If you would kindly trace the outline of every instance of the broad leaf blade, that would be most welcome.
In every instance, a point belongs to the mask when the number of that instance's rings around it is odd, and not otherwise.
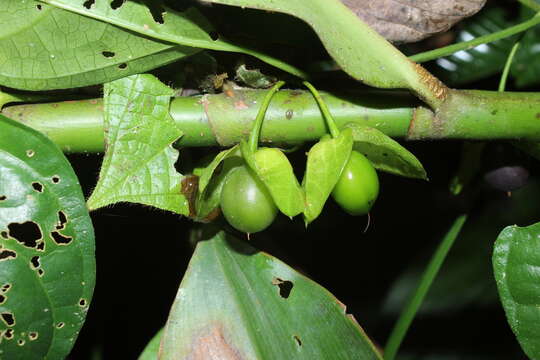
[[[94,234],[92,225],[78,181],[70,165],[58,148],[44,135],[0,115],[0,219],[0,341],[1,357],[7,359],[64,359],[69,353],[83,324],[92,297],[95,280]]]
[[[426,172],[419,160],[410,152],[394,140],[377,129],[352,123],[345,126],[352,129],[354,142],[353,149],[365,155],[370,161],[376,169],[388,172],[396,175],[413,178],[427,179]]]
[[[380,359],[373,345],[353,318],[345,313],[345,307],[326,290],[270,255],[258,252],[244,242],[220,232],[199,242],[180,287],[162,338],[160,359],[284,359],[363,359]]]
[[[525,227],[509,226],[501,232],[495,243],[493,258],[493,267],[501,301],[505,310],[508,322],[525,353],[532,359],[540,358],[540,274],[538,270],[540,266],[540,223]]]
[[[199,49],[184,47],[139,36],[115,26],[82,16],[35,1],[4,0],[0,2],[0,22],[3,26],[0,30],[0,84],[9,87],[30,90],[38,90],[68,88],[99,84],[136,73],[140,73],[161,66],[199,51]]]
[[[302,184],[305,192],[306,202],[306,207],[304,213],[305,222],[308,224],[318,217],[322,210],[325,203],[337,182],[350,156],[353,144],[353,138],[351,129],[345,129],[340,134],[338,138],[322,140],[311,148],[308,154],[305,176]]]
[[[262,181],[268,189],[276,205],[282,213],[290,217],[296,216],[304,211],[305,205],[305,200],[303,191],[294,173],[291,165],[286,156],[278,148],[260,148],[255,153],[251,153],[248,149],[247,143],[242,143],[241,147],[243,156],[250,167]]]
[[[125,1],[116,8],[112,9],[110,0],[95,0],[91,7],[84,6],[83,0],[41,0],[47,3],[70,11],[127,29],[140,34],[144,37],[148,37],[189,47],[245,53],[256,57],[276,67],[300,77],[306,77],[302,71],[270,55],[238,45],[221,38],[213,39],[212,35],[216,34],[207,19],[195,8],[190,8],[183,12],[179,12],[163,6],[162,21],[156,20],[143,2]]]
[[[105,84],[104,90],[105,122],[106,136],[105,135],[106,151],[97,186],[88,201],[88,206],[91,210],[121,201],[141,203],[186,215],[189,214],[189,206],[186,198],[182,193],[181,183],[182,177],[175,169],[174,165],[178,157],[178,151],[171,145],[183,134],[176,126],[169,113],[169,104],[173,91],[151,75],[136,75]]]
[[[161,339],[163,334],[163,329],[160,329],[150,341],[145,348],[139,357],[138,360],[156,360],[158,359],[158,355],[160,344]]]

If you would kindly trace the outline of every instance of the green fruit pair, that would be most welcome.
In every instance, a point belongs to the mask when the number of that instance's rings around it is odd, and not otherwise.
[[[339,179],[332,192],[333,199],[347,212],[352,215],[363,215],[368,213],[373,205],[379,193],[379,183],[376,171],[367,158],[359,152],[353,150],[347,163]]]

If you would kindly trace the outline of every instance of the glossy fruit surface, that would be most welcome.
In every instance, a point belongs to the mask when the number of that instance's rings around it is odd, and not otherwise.
[[[238,230],[247,233],[255,233],[263,230],[269,226],[275,218],[278,210],[270,194],[265,186],[250,169],[244,165],[232,169],[228,175],[222,188],[220,205],[223,214],[229,223]]]
[[[377,197],[379,192],[379,183],[376,171],[367,158],[357,151],[352,151],[350,158],[332,192],[333,199],[347,212],[352,215],[363,215],[369,212]]]

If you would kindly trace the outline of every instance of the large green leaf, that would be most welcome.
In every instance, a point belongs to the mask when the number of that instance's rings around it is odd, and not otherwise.
[[[37,1],[2,0],[0,6],[0,85],[29,90],[68,88],[99,84],[132,74],[144,72],[192,54],[199,50],[142,37],[112,25],[50,6]]]
[[[372,343],[351,315],[347,315],[344,306],[326,290],[270,255],[257,251],[246,243],[220,232],[216,234],[206,231],[199,242],[179,289],[168,319],[161,343],[160,359],[333,359],[357,359],[362,360],[381,359]]]
[[[372,86],[387,88],[409,88],[421,95],[423,99],[432,105],[436,105],[445,97],[446,89],[443,85],[423,68],[407,59],[403,54],[376,32],[363,22],[339,0],[240,0],[202,0],[206,2],[236,6],[253,8],[284,13],[300,18],[312,27],[329,53],[342,69],[354,78]]]
[[[345,125],[352,130],[354,142],[353,149],[363,154],[368,158],[375,168],[397,175],[407,177],[423,179],[427,179],[426,172],[419,160],[410,152],[394,140],[379,130],[369,127],[352,123]]]
[[[538,48],[540,47],[540,28],[537,26],[527,31],[520,40],[520,45],[513,62],[511,70],[512,77],[515,79],[516,86],[523,87],[534,85],[540,83],[540,69]],[[523,9],[521,18],[525,19],[534,15],[534,12],[528,9]]]
[[[183,134],[177,127],[169,113],[169,103],[174,91],[162,83],[152,75],[134,75],[104,85],[104,115],[106,151],[97,186],[88,201],[88,208],[94,209],[121,201],[141,203],[186,215],[189,215],[189,204],[182,192],[182,176],[176,172],[174,165],[178,157],[178,151],[171,146]]]
[[[331,139],[323,139],[312,147],[308,154],[306,169],[302,185],[305,191],[306,203],[306,207],[304,213],[305,222],[308,224],[318,217],[322,210],[326,201],[331,193],[349,159],[353,144],[352,130],[347,128],[340,133],[339,137]]]
[[[276,148],[260,148],[254,153],[251,152],[247,143],[243,142],[241,144],[242,154],[248,165],[257,175],[267,187],[276,205],[282,213],[290,217],[296,216],[304,211],[305,207],[305,200],[303,191],[294,173],[292,166],[282,151]]]
[[[0,115],[0,351],[0,358],[5,359],[63,359],[70,351],[84,322],[95,283],[94,234],[92,225],[78,181],[69,163],[58,148],[46,136]]]
[[[191,47],[245,53],[256,57],[272,65],[301,77],[305,76],[303,72],[284,62],[268,54],[262,53],[255,50],[240,46],[219,37],[205,17],[195,8],[190,8],[183,12],[178,12],[163,6],[162,19],[155,18],[144,2],[130,1],[121,2],[114,10],[110,0],[96,0],[89,6],[88,1],[78,0],[42,0],[42,1],[61,8],[133,31],[147,37]]]
[[[515,335],[526,354],[532,359],[540,359],[540,223],[526,227],[510,226],[502,230],[495,243],[493,258],[493,267],[501,301],[505,310],[508,321]]]

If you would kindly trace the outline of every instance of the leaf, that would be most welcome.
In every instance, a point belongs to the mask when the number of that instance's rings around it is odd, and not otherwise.
[[[520,41],[520,46],[515,56],[511,71],[512,76],[515,80],[516,86],[521,88],[537,84],[540,82],[540,66],[538,63],[539,58],[538,49],[540,46],[540,30],[537,26],[528,30],[523,36]],[[523,9],[521,16],[522,19],[527,19],[534,15],[533,11],[529,9]]]
[[[273,56],[240,46],[221,38],[208,21],[196,8],[191,7],[181,13],[166,7],[162,7],[161,19],[155,17],[144,3],[132,1],[126,1],[113,10],[109,0],[95,0],[89,8],[85,6],[82,0],[42,0],[42,1],[58,7],[114,25],[148,37],[171,43],[197,48],[245,53],[256,57],[278,68],[300,77],[306,76],[302,71]]]
[[[208,222],[213,220],[220,212],[217,212],[220,203],[221,191],[222,186],[227,175],[231,169],[243,163],[238,151],[238,146],[234,146],[229,149],[223,151],[218,154],[209,165],[204,168],[195,169],[194,173],[199,176],[199,191],[196,203],[196,219],[203,222]],[[216,174],[216,168],[223,163],[222,167],[218,174]]]
[[[38,90],[68,88],[99,84],[133,74],[143,72],[161,66],[199,51],[199,49],[178,46],[142,37],[112,25],[49,6],[37,1],[2,0],[0,4],[0,22],[3,26],[0,30],[0,84],[14,88],[30,90]]]
[[[205,229],[180,286],[166,325],[161,345],[162,349],[160,359],[225,359],[229,360],[246,359],[360,359],[364,360],[381,359],[374,346],[351,315],[345,314],[345,307],[325,289],[305,277],[274,257],[256,250],[245,243],[221,232],[216,234]]]
[[[176,172],[174,165],[178,157],[178,151],[171,146],[182,134],[175,124],[169,113],[170,98],[174,92],[152,75],[135,75],[105,84],[104,91],[104,114],[106,152],[97,185],[88,202],[88,206],[91,210],[121,201],[134,202],[153,206],[186,215],[189,213],[189,206],[185,196],[181,192],[181,184],[182,176]]]
[[[505,228],[499,235],[495,243],[492,261],[499,294],[508,321],[514,333],[522,348],[529,358],[534,359],[540,358],[540,234],[540,222],[527,227],[510,226]]]
[[[371,26],[387,39],[398,42],[416,42],[430,36],[447,30],[456,23],[464,18],[472,15],[481,9],[486,1],[470,0],[436,0],[419,3],[415,0],[380,0],[376,1],[368,0],[340,0],[363,20]]]
[[[160,329],[150,341],[145,348],[139,357],[138,360],[156,360],[158,359],[158,355],[160,344],[161,339],[163,334],[163,329]]]
[[[342,171],[349,159],[353,144],[352,129],[345,128],[337,138],[321,140],[310,149],[307,160],[306,170],[302,184],[305,192],[306,202],[306,207],[304,213],[305,222],[308,224],[318,217],[321,212],[326,201],[340,177]]]
[[[69,163],[58,148],[45,135],[0,115],[0,209],[0,338],[2,358],[31,360],[52,359],[64,359],[69,353],[84,322],[92,296],[95,282],[94,233],[79,183]]]
[[[236,68],[236,80],[241,81],[249,87],[254,88],[263,89],[271,87],[277,80],[275,78],[264,75],[259,69],[248,69],[245,64],[242,64]]]
[[[254,154],[249,151],[247,143],[242,142],[241,147],[242,153],[248,165],[257,175],[262,181],[268,189],[276,205],[282,213],[290,217],[293,217],[303,212],[305,207],[305,200],[303,191],[295,175],[292,167],[289,161],[282,151],[276,148],[259,148]]]
[[[271,1],[263,0],[201,0],[205,2],[260,9],[260,10],[282,12],[300,18],[312,27],[328,52],[344,71],[354,78],[372,86],[387,88],[408,88],[417,92],[429,103],[434,105],[444,98],[446,88],[422,67],[408,60],[402,53],[366,24],[360,20],[357,16],[338,0],[315,0],[307,1],[275,0]]]
[[[353,123],[345,125],[352,130],[354,142],[353,149],[365,155],[376,169],[388,172],[397,175],[406,177],[423,179],[427,180],[426,172],[419,160],[410,152],[394,140],[382,132],[374,128]]]

